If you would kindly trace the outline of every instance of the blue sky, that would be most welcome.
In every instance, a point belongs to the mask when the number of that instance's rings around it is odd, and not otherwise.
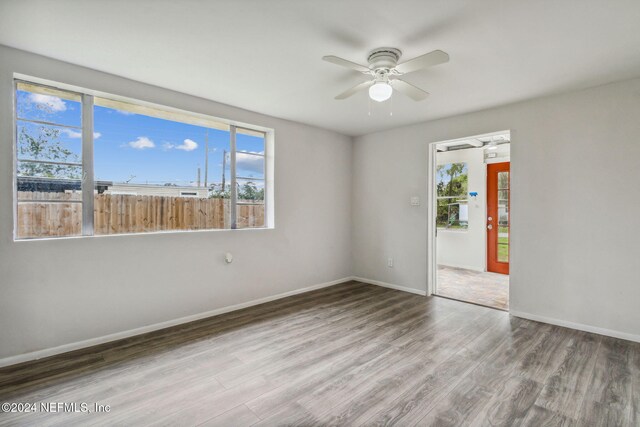
[[[209,183],[220,183],[222,176],[223,152],[229,150],[229,132],[120,111],[96,105],[94,109],[94,167],[96,180],[156,184],[172,183],[182,185],[192,185],[196,182],[198,166],[201,170],[201,181],[204,182],[205,154],[205,142],[208,133],[209,149]],[[81,126],[81,107],[79,102],[50,96],[18,91],[17,96],[18,116],[26,119],[43,120],[69,126]],[[264,178],[263,158],[247,154],[237,153],[237,175],[258,178]],[[59,142],[80,157],[81,151],[81,135],[79,129],[61,128]],[[238,150],[264,153],[264,142],[262,138],[237,133]],[[38,133],[40,126],[19,121],[19,127],[25,127],[29,133]],[[229,166],[227,161],[226,179],[229,180]]]

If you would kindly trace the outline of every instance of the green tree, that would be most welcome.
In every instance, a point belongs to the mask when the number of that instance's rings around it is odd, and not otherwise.
[[[63,146],[60,140],[60,130],[56,128],[50,127],[42,126],[36,135],[32,135],[24,128],[20,130],[18,145],[18,157],[20,158],[44,161],[76,163],[80,163],[79,156],[67,148]],[[54,178],[81,179],[80,167],[48,163],[21,162],[18,165],[18,175],[23,176]]]
[[[245,200],[260,201],[264,200],[264,189],[259,189],[254,182],[247,182],[242,185],[238,184],[237,187],[237,196],[238,200]],[[221,185],[215,185],[211,186],[209,198],[230,198],[230,186],[228,185],[223,189]]]
[[[247,182],[238,188],[238,199],[247,200],[264,200],[264,189],[258,189],[256,184],[252,182]]]
[[[437,192],[437,213],[436,222],[438,227],[448,227],[455,226],[459,218],[459,206],[455,203],[460,199],[465,199],[468,187],[468,180],[467,165],[464,163],[452,163],[439,165],[436,167],[437,180],[436,188]]]
[[[447,187],[447,196],[457,196],[462,195],[460,190],[466,190],[463,186],[466,182],[466,174],[464,175],[465,179],[464,180],[456,179],[464,170],[466,165],[463,163],[451,163],[447,169],[447,173],[449,176],[449,181]]]
[[[226,185],[224,189],[221,184],[212,184],[210,188],[209,198],[218,198],[229,199],[230,197],[230,190],[229,185]]]
[[[447,197],[464,196],[467,191],[467,168],[465,163],[452,163],[450,164],[438,165],[436,171],[438,179],[437,182],[437,197]]]

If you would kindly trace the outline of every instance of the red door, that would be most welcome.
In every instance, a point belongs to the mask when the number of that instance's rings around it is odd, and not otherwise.
[[[487,271],[504,274],[509,274],[509,261],[510,199],[510,162],[487,164]]]

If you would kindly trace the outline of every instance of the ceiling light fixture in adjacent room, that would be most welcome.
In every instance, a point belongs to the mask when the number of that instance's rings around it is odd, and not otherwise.
[[[486,150],[495,150],[497,149],[497,145],[495,141],[495,140],[492,139],[492,141],[488,143],[485,147]]]

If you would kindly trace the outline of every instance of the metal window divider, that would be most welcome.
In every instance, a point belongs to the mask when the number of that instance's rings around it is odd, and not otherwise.
[[[230,225],[231,229],[237,229],[237,188],[236,165],[236,126],[231,124],[230,129],[230,176],[231,180],[230,199]]]
[[[82,236],[94,236],[94,143],[93,129],[94,127],[94,118],[93,114],[94,98],[92,95],[82,94],[82,165],[83,165],[81,190],[82,194]]]
[[[16,120],[18,115],[17,102],[17,93],[18,83],[14,78],[13,85],[13,93],[12,106],[13,120],[12,127],[13,139],[12,148],[13,152],[12,161],[13,180],[12,184],[13,218],[13,237],[14,239],[18,238],[18,191],[17,187],[18,169],[17,167],[18,163],[17,159],[19,150],[18,149],[18,133],[17,129],[18,125]]]

